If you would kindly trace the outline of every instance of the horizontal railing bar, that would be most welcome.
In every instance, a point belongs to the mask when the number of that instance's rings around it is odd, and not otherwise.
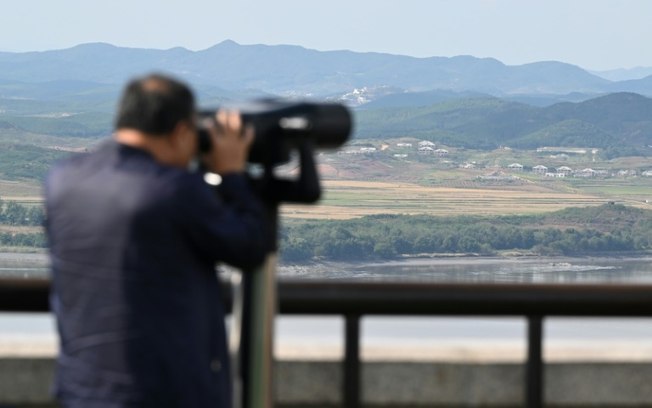
[[[49,311],[48,297],[49,293],[50,283],[47,279],[34,279],[2,278],[0,281],[0,311],[9,312],[42,312]]]
[[[580,316],[652,316],[652,285],[578,284],[473,284],[439,283],[329,282],[281,282],[279,286],[280,312],[284,314],[342,314],[423,315],[539,315]]]
[[[597,316],[652,316],[652,285],[626,284],[522,284],[429,283],[334,281],[300,281],[280,280],[278,289],[280,314],[341,315],[353,314],[370,315],[496,315]],[[0,311],[48,312],[49,281],[42,279],[0,279]]]

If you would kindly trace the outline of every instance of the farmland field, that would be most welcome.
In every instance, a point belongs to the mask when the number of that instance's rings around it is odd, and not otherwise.
[[[282,205],[281,213],[286,218],[345,219],[374,214],[476,215],[531,214],[554,211],[568,207],[594,206],[614,202],[652,210],[652,177],[640,176],[644,171],[652,168],[652,159],[640,157],[597,161],[594,155],[553,159],[538,152],[501,149],[489,152],[451,149],[447,157],[425,156],[412,153],[397,156],[396,153],[408,153],[405,148],[398,149],[388,140],[380,151],[371,155],[328,153],[318,154],[318,167],[323,180],[323,196],[318,205]],[[42,199],[41,185],[37,179],[3,180],[0,174],[0,199],[26,204],[39,203]],[[608,172],[608,176],[589,178],[553,178],[534,173],[530,168],[542,163],[552,169],[564,165],[579,169],[591,166]],[[296,165],[289,163],[280,173],[291,178],[296,176]],[[527,163],[528,169],[521,171],[512,171],[507,167],[514,162]],[[635,176],[615,176],[619,171],[632,170]],[[79,141],[73,140],[68,145],[78,147]],[[357,145],[347,146],[343,150],[357,149]]]
[[[592,156],[584,159],[576,157],[554,165],[572,165],[575,169],[596,165],[609,171],[609,177],[580,178],[553,178],[534,173],[530,170],[511,172],[506,165],[517,160],[532,163],[546,162],[538,152],[500,151],[489,153],[468,152],[452,153],[444,158],[413,155],[407,159],[397,159],[386,151],[369,156],[333,154],[320,156],[320,169],[323,179],[323,197],[318,206],[288,205],[282,207],[282,215],[291,218],[345,219],[374,214],[483,215],[530,214],[555,211],[568,207],[591,206],[614,202],[652,210],[652,178],[639,176],[625,177],[612,177],[618,170],[635,169],[638,173],[652,166],[651,158],[641,158],[595,163]],[[464,163],[478,163],[468,168],[464,168]]]
[[[28,181],[17,181],[1,180],[0,178],[0,198],[9,201],[16,201],[20,203],[33,203],[42,201],[42,188],[39,183]]]
[[[405,183],[399,183],[331,180],[323,183],[325,193],[320,205],[309,206],[289,205],[283,207],[282,214],[286,217],[297,218],[344,219],[373,214],[410,214],[449,215],[480,215],[530,214],[555,211],[567,207],[578,207],[604,204],[610,200],[601,195],[595,194],[553,191],[535,186],[523,188],[464,188],[430,187]],[[639,207],[652,208],[652,206],[643,203],[636,203]]]

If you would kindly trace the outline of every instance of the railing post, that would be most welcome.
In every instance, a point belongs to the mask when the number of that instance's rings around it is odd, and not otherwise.
[[[542,354],[543,316],[528,316],[528,352],[526,368],[526,406],[530,408],[539,408],[543,407],[543,399],[544,381],[543,374],[544,370]]]
[[[361,406],[360,377],[360,315],[354,314],[345,315],[345,351],[343,383],[343,406],[346,408],[357,408]]]

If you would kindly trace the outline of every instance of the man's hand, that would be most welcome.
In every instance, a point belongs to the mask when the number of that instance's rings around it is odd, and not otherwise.
[[[254,139],[254,130],[250,127],[245,127],[242,122],[240,114],[234,111],[229,112],[220,110],[216,116],[216,124],[208,129],[211,136],[212,147],[211,151],[204,156],[205,163],[210,171],[222,175],[231,173],[244,171],[250,147]]]

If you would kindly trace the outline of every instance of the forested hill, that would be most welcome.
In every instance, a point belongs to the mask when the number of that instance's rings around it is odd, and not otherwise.
[[[507,216],[497,217],[475,216],[445,217],[395,215],[379,215],[341,221],[312,221],[286,225],[282,234],[281,250],[285,263],[308,262],[315,260],[348,261],[366,261],[376,259],[392,259],[403,256],[413,256],[439,254],[465,254],[494,255],[504,251],[519,251],[526,254],[539,255],[571,255],[594,254],[606,255],[615,252],[652,250],[652,211],[612,204],[606,204],[598,207],[571,208],[548,214],[528,216]]]
[[[651,155],[652,151],[649,147],[652,143],[652,99],[633,93],[615,93],[576,103],[565,102],[546,107],[539,107],[492,97],[469,98],[450,100],[428,106],[404,108],[359,109],[357,116],[359,138],[382,138],[408,136],[418,137],[451,146],[490,149],[505,145],[517,148],[535,148],[543,146],[593,147],[612,151],[612,155]]]

